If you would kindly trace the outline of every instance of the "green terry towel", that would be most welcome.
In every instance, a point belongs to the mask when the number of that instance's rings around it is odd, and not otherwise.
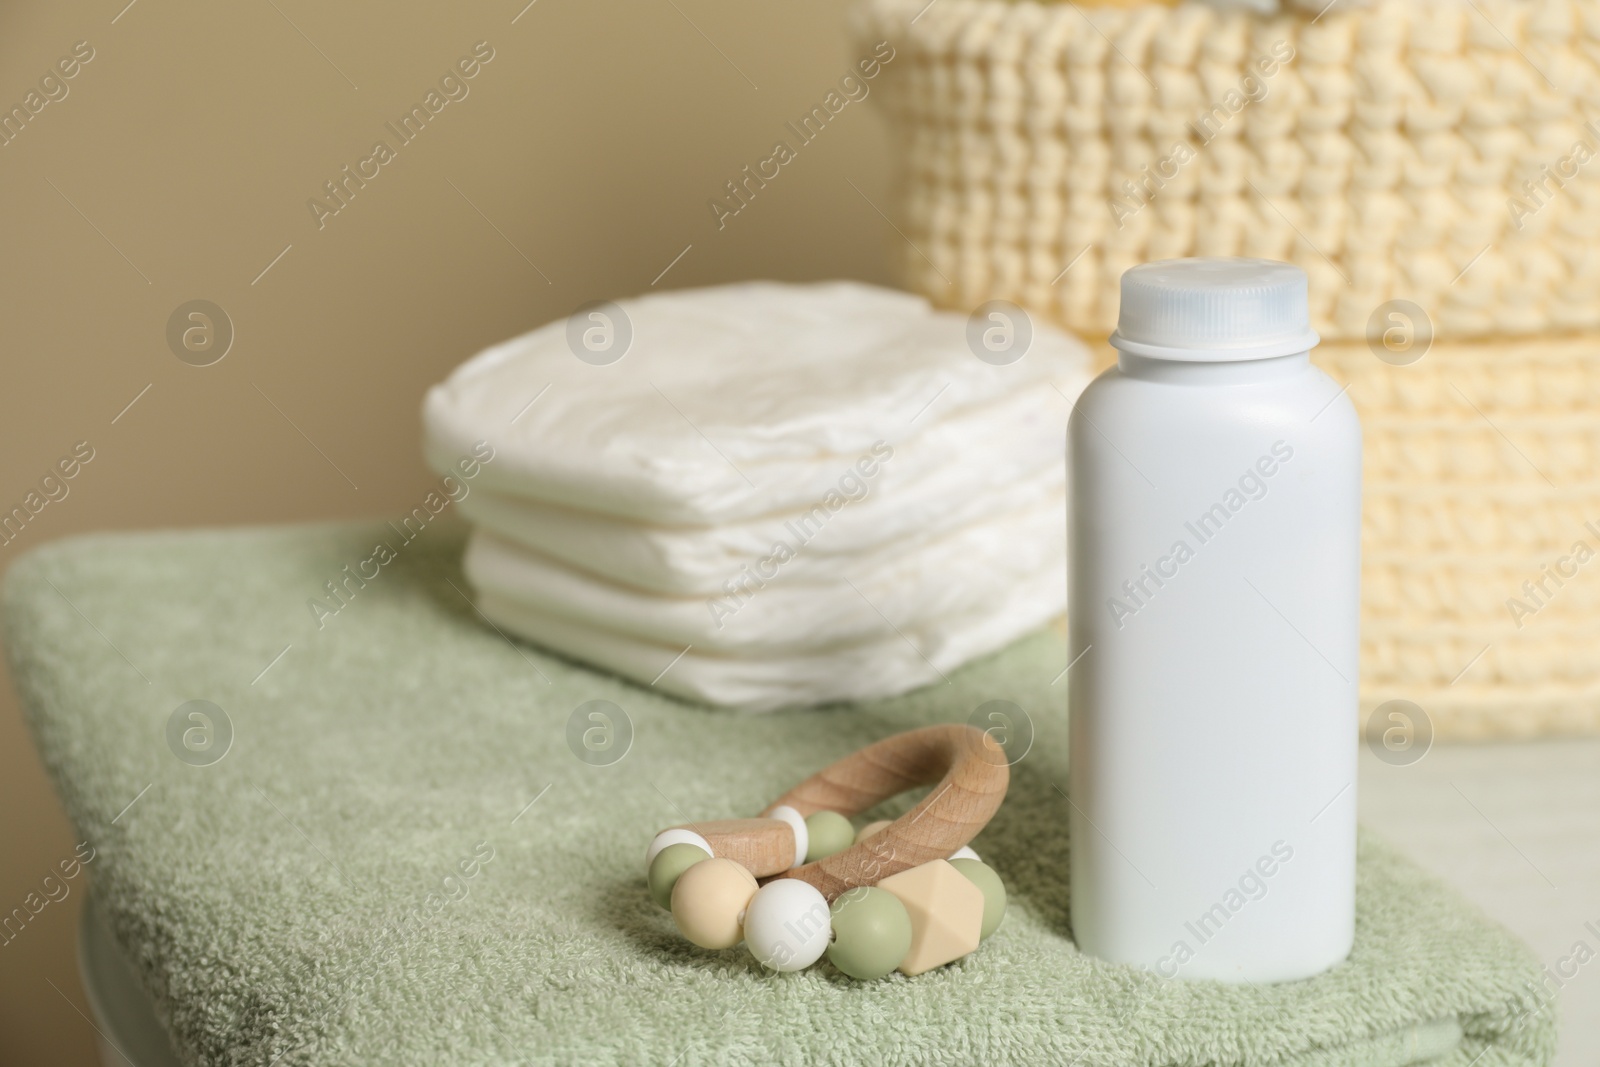
[[[461,533],[441,521],[410,539],[384,524],[85,537],[49,546],[15,563],[5,590],[8,651],[39,749],[93,858],[86,867],[115,937],[135,966],[183,1060],[193,1064],[865,1063],[1146,1065],[1506,1065],[1550,1062],[1555,1024],[1539,990],[1540,966],[1511,936],[1369,834],[1361,842],[1356,946],[1348,963],[1310,981],[1255,987],[1169,980],[1081,955],[1070,940],[1067,873],[1064,640],[1048,630],[912,695],[866,705],[751,716],[693,707],[505,639],[473,611],[458,569]],[[856,984],[824,964],[800,973],[767,976],[742,947],[714,954],[690,947],[646,894],[642,853],[655,831],[674,823],[751,814],[812,771],[884,735],[930,722],[959,721],[992,699],[1013,700],[1031,715],[1037,738],[1014,770],[1008,801],[974,845],[1007,882],[1012,906],[1003,926],[972,956],[919,977]],[[617,705],[608,722],[575,711],[592,700]]]

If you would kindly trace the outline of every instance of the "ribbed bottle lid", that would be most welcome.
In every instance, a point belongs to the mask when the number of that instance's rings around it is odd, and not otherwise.
[[[1307,351],[1320,340],[1309,324],[1307,274],[1300,268],[1288,263],[1264,259],[1219,257],[1162,260],[1129,268],[1122,276],[1119,321],[1109,343],[1123,352],[1166,359],[1194,361],[1225,361],[1261,359]]]

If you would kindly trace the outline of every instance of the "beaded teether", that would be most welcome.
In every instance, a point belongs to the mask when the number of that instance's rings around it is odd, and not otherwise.
[[[801,970],[826,953],[837,968],[855,978],[877,978],[897,969],[912,976],[970,954],[1001,923],[1007,899],[1002,881],[967,845],[997,811],[1009,782],[1005,751],[983,731],[963,723],[921,728],[884,739],[828,767],[784,794],[758,818],[713,821],[670,828],[659,833],[646,851],[647,879],[653,899],[671,912],[680,931],[694,944],[716,950],[745,942],[760,962],[779,971]],[[936,788],[900,818],[854,829],[848,818],[908,789],[931,784]]]

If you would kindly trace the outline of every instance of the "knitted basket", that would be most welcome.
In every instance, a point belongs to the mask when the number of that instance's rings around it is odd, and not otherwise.
[[[1588,127],[1587,100],[1600,112],[1600,0],[1409,0],[1264,16],[1193,3],[1116,8],[979,0],[867,0],[857,12],[859,36],[897,49],[877,92],[893,129],[900,166],[896,251],[906,284],[944,306],[968,308],[1006,298],[1095,340],[1114,327],[1120,274],[1140,261],[1188,255],[1248,255],[1290,260],[1308,271],[1319,364],[1349,386],[1367,434],[1361,697],[1367,709],[1400,697],[1423,706],[1441,738],[1600,731],[1600,557],[1600,445],[1600,157],[1600,123]]]

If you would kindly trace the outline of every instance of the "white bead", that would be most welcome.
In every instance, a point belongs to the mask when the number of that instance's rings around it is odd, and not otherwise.
[[[645,864],[647,870],[658,853],[670,845],[681,843],[692,844],[700,848],[711,858],[714,854],[709,842],[702,836],[690,830],[681,828],[672,828],[661,832],[653,839],[647,849]]]
[[[823,955],[831,940],[830,908],[824,896],[813,886],[793,878],[778,878],[759,889],[747,906],[744,921],[745,940],[753,956],[764,966],[780,971],[796,971],[811,965]]]
[[[979,855],[972,849],[968,846],[963,846],[948,857],[949,860],[960,859],[962,858],[981,861]]]
[[[809,848],[809,838],[808,829],[804,819],[796,809],[787,805],[780,805],[769,812],[767,817],[781,820],[789,824],[793,831],[795,840],[795,859],[791,869],[803,865]]]

